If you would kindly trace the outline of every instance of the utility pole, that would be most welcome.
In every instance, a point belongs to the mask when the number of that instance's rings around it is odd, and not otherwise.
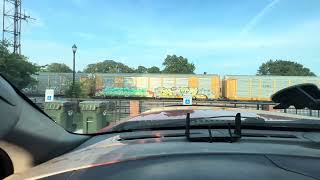
[[[13,53],[21,54],[21,22],[22,20],[26,21],[29,19],[34,19],[29,16],[28,16],[21,12],[22,2],[22,0],[3,0],[3,25],[2,23],[3,29],[2,40],[3,42],[8,41],[9,45],[13,46]]]

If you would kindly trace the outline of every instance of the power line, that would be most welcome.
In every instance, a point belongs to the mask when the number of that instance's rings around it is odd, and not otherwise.
[[[27,21],[34,18],[32,18],[24,13],[21,12],[22,4],[22,0],[3,0],[3,34],[2,38],[3,44],[6,40],[13,48],[13,53],[21,54],[21,22],[22,20]]]

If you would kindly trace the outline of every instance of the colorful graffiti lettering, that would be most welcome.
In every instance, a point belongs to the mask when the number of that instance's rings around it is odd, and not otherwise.
[[[112,96],[120,96],[129,97],[133,96],[138,97],[145,97],[147,94],[147,90],[143,89],[139,89],[125,88],[105,88],[97,95]]]
[[[199,95],[203,95],[207,97],[208,98],[210,98],[214,96],[214,94],[210,89],[206,88],[199,88],[197,94]]]
[[[190,95],[195,96],[197,93],[197,89],[195,88],[190,88],[186,87],[178,88],[174,87],[170,88],[160,87],[155,89],[155,95],[158,97],[165,97],[170,98],[181,97],[185,94],[192,94]]]
[[[180,87],[164,88],[166,87],[159,87],[155,89],[155,95],[156,97],[169,98],[179,98],[183,96],[185,94],[191,94],[194,98],[201,97],[212,98],[214,94],[213,93],[210,89],[203,88],[197,89],[199,88]]]
[[[162,87],[155,88],[155,90],[154,91],[146,89],[126,88],[109,87],[96,92],[96,96],[112,96],[133,97],[145,97],[166,98],[179,98],[183,97],[184,94],[191,94],[194,98],[209,99],[213,98],[214,94],[213,93],[210,89],[202,88],[177,87],[168,88]]]

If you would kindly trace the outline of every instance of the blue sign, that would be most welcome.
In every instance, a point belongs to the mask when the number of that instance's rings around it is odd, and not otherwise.
[[[190,99],[186,99],[185,102],[185,104],[188,104],[186,105],[190,104]]]
[[[50,102],[54,100],[54,90],[52,89],[46,89],[45,94],[45,102]]]
[[[183,105],[192,105],[192,95],[191,94],[187,94],[183,96]]]

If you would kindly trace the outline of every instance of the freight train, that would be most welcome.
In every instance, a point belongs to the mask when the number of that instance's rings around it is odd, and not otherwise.
[[[255,76],[233,75],[227,75],[222,78],[218,75],[212,74],[197,75],[193,74],[98,74],[76,73],[76,80],[83,83],[86,93],[98,97],[134,97],[157,98],[181,98],[185,94],[190,94],[196,99],[206,99],[210,100],[217,99],[247,101],[270,101],[270,96],[277,91],[284,88],[295,84],[306,83],[313,83],[320,87],[320,77],[286,76]],[[32,87],[24,89],[25,94],[44,94],[45,89],[54,89],[56,95],[64,95],[65,90],[68,88],[72,81],[72,73],[40,73],[33,77],[39,82]]]

